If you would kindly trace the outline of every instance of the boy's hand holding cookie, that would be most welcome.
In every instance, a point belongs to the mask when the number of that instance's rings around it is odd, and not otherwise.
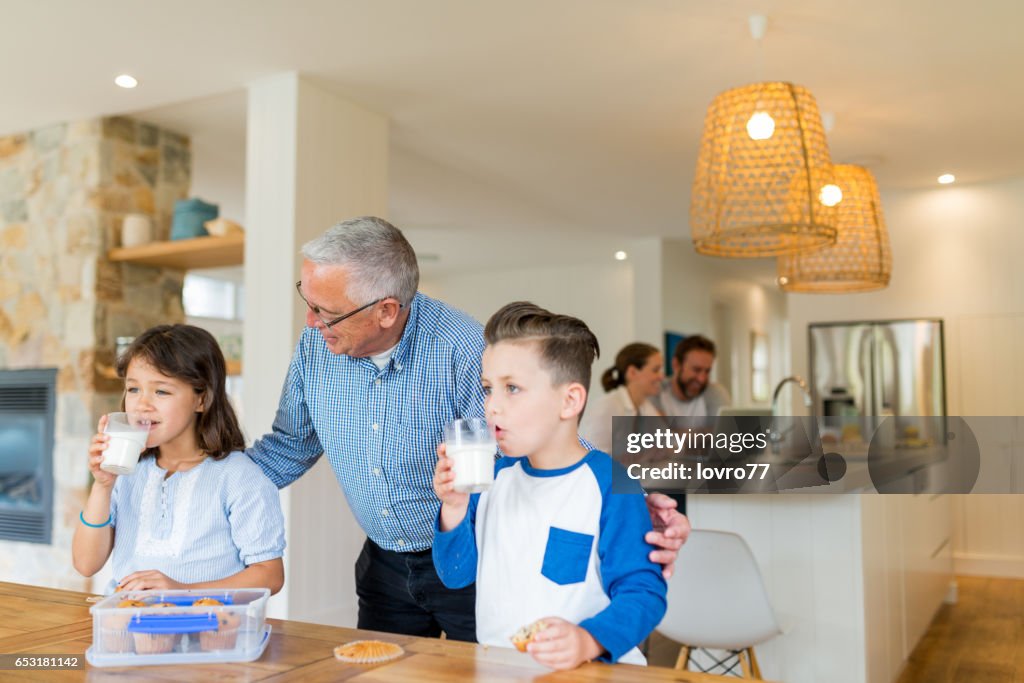
[[[546,617],[542,620],[545,627],[535,633],[527,646],[527,650],[538,663],[557,670],[572,669],[587,661],[593,660],[603,653],[604,649],[589,632],[577,625],[557,617]]]
[[[465,516],[469,501],[469,494],[456,491],[454,487],[455,476],[452,459],[447,457],[445,443],[440,443],[437,448],[438,459],[435,469],[435,474],[433,484],[435,493],[442,503],[440,518],[440,531],[448,531],[457,526]]]

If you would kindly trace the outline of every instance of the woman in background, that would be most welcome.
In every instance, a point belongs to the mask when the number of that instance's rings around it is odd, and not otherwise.
[[[635,342],[623,347],[617,354],[614,365],[602,374],[601,382],[606,394],[596,396],[587,404],[580,428],[580,434],[597,448],[608,453],[612,452],[612,418],[616,416],[662,416],[650,399],[660,392],[664,376],[662,355],[656,347],[642,342]]]

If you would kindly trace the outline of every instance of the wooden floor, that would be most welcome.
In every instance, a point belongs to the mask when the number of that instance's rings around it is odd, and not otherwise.
[[[925,635],[912,653],[898,683],[1024,683],[1024,580],[971,577],[957,577],[959,599],[956,605],[943,605]]]
[[[959,600],[956,605],[943,605],[911,656],[897,683],[1024,683],[1024,580],[971,577],[957,577]],[[648,658],[651,665],[674,667],[679,645],[656,632],[650,638]]]

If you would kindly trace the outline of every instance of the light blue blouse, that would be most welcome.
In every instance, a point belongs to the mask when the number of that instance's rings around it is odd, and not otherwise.
[[[117,477],[111,496],[111,523],[115,529],[113,553],[113,579],[106,593],[112,593],[122,578],[136,571],[156,569],[178,582],[189,583],[221,579],[243,570],[247,565],[282,557],[285,546],[283,517],[277,488],[254,462],[242,452],[235,452],[220,460],[207,459],[191,469],[166,477],[167,471],[157,465],[155,457],[145,457],[139,462],[134,475]]]

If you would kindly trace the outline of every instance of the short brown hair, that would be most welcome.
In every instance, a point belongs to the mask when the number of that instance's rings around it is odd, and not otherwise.
[[[584,322],[572,316],[555,314],[532,303],[520,301],[507,304],[493,314],[486,324],[484,335],[487,345],[493,345],[503,341],[536,341],[539,345],[542,366],[550,372],[554,385],[577,382],[589,389],[592,364],[599,355],[599,346],[597,338]]]
[[[196,394],[203,397],[203,408],[196,420],[196,439],[198,447],[211,458],[220,459],[237,450],[244,450],[245,445],[243,435],[226,393],[226,364],[220,348],[215,339],[208,331],[191,325],[177,324],[156,326],[137,336],[117,361],[117,373],[120,378],[125,378],[130,361],[137,359],[146,362],[162,374],[179,380],[191,386]],[[143,455],[156,455],[158,448],[150,448]]]
[[[709,339],[701,335],[692,335],[686,337],[676,345],[673,355],[674,359],[680,364],[684,362],[686,354],[692,350],[700,350],[708,352],[714,357],[716,354],[716,348],[714,343]]]

